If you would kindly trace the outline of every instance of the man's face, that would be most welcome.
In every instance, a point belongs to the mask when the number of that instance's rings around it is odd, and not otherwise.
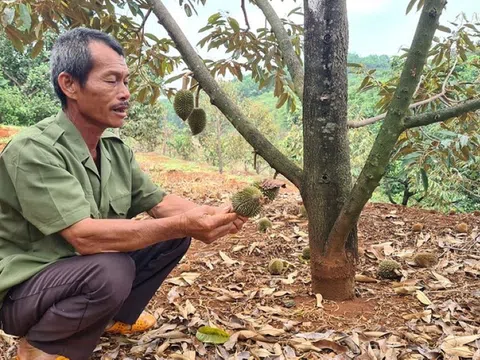
[[[89,46],[93,62],[93,67],[84,86],[79,88],[77,99],[78,112],[82,115],[85,120],[97,126],[104,128],[117,128],[122,126],[128,110],[128,101],[130,97],[130,93],[128,89],[128,80],[129,72],[124,57],[120,55],[104,43],[100,42],[91,42]]]

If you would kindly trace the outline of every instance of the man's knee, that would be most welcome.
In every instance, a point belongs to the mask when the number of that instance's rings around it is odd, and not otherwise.
[[[107,301],[114,305],[119,305],[127,298],[130,293],[135,276],[135,263],[131,257],[126,254],[120,253],[106,253],[102,254],[91,255],[94,262],[91,275],[87,285],[91,296],[98,300]]]

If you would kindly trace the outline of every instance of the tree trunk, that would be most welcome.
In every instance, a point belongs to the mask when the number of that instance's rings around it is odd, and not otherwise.
[[[347,75],[348,28],[346,12],[346,0],[304,0],[305,22],[305,73],[309,75],[305,78],[303,111],[304,133],[304,175],[301,191],[302,198],[308,214],[309,222],[309,236],[311,256],[312,285],[314,293],[320,293],[327,299],[342,300],[352,298],[354,294],[355,261],[357,252],[356,231],[350,233],[346,248],[336,252],[327,254],[329,234],[351,189],[351,179],[349,149],[347,131]]]
[[[219,173],[222,174],[223,172],[223,155],[222,150],[221,135],[221,122],[219,118],[216,118],[216,136],[217,140],[216,142],[216,146],[218,161],[218,165]]]

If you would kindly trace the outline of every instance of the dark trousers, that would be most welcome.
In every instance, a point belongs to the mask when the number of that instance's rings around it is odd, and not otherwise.
[[[127,253],[105,253],[83,256],[78,256],[62,259],[50,265],[30,279],[10,290],[0,310],[0,323],[6,333],[26,338],[31,345],[47,353],[62,355],[73,360],[85,360],[89,358],[110,320],[120,321],[129,324],[134,323],[167,276],[178,263],[186,252],[190,244],[190,238],[165,241],[138,251]]]

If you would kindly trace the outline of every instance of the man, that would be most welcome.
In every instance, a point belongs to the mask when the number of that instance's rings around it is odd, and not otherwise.
[[[53,85],[62,105],[62,111],[17,135],[0,156],[0,326],[7,333],[21,337],[17,351],[18,360],[89,359],[103,331],[126,333],[146,330],[155,324],[155,318],[142,311],[158,288],[188,249],[191,237],[209,243],[227,234],[238,232],[246,219],[238,217],[229,206],[222,208],[200,206],[174,195],[167,195],[152,183],[140,169],[130,149],[105,129],[121,127],[127,114],[130,95],[128,88],[128,70],[121,46],[110,36],[95,30],[77,28],[59,36],[50,56]],[[130,220],[134,216],[146,210],[155,219],[142,221]]]

